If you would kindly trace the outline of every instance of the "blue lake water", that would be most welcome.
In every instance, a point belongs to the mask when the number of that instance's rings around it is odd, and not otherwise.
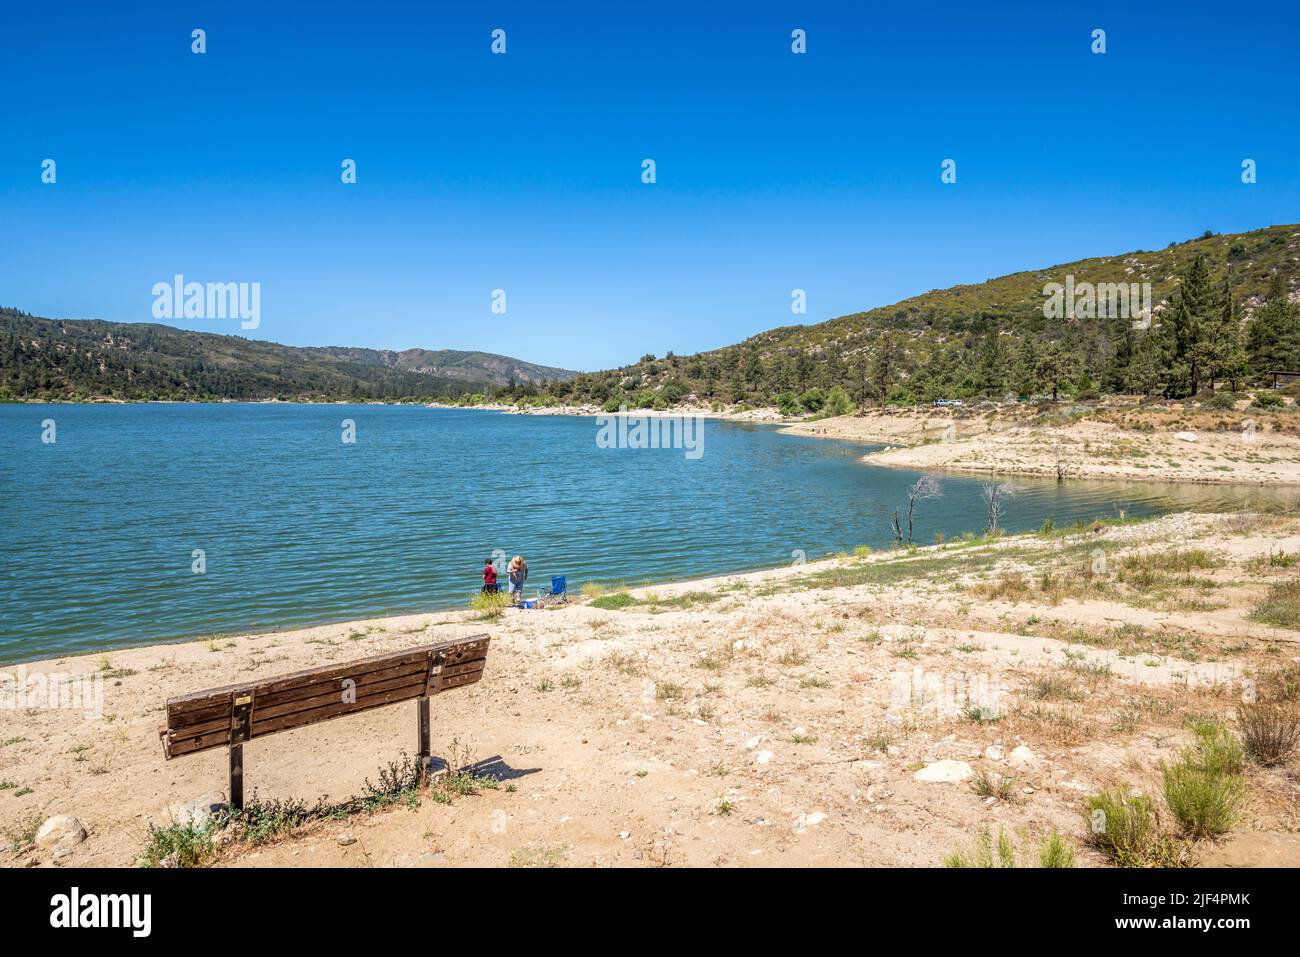
[[[773,428],[707,420],[701,457],[689,460],[682,449],[600,449],[595,419],[371,405],[0,405],[0,660],[13,661],[218,633],[255,631],[464,605],[479,586],[483,559],[495,552],[527,556],[530,591],[565,573],[572,589],[587,581],[640,583],[697,577],[788,564],[798,549],[811,558],[861,544],[889,545],[891,533],[872,508],[900,503],[915,473],[865,466],[859,460],[867,445],[780,435]],[[1126,511],[1135,515],[1184,507],[1220,508],[1243,502],[1244,491],[1210,487],[1019,480],[1025,489],[1010,505],[1003,524],[1012,531]],[[943,495],[919,506],[916,538],[922,543],[984,528],[979,478],[943,477]],[[342,442],[344,419],[356,422],[356,443]],[[196,548],[207,556],[204,574],[191,570]],[[55,443],[41,442],[46,418],[57,428]]]

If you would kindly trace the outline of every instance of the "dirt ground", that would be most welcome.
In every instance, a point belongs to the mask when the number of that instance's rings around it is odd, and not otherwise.
[[[148,824],[167,824],[170,806],[227,787],[224,749],[165,762],[157,734],[167,696],[484,632],[493,639],[483,682],[432,699],[435,752],[451,756],[467,747],[477,770],[496,782],[478,793],[314,824],[270,844],[228,844],[216,866],[932,866],[986,828],[1032,843],[1055,829],[1077,844],[1081,866],[1105,863],[1086,843],[1081,800],[1105,785],[1121,784],[1159,795],[1159,763],[1188,741],[1188,715],[1230,715],[1245,680],[1300,661],[1300,634],[1249,617],[1271,585],[1295,574],[1267,556],[1300,554],[1300,521],[1263,516],[1178,514],[1150,522],[833,558],[766,572],[622,592],[564,607],[479,618],[473,611],[440,613],[158,646],[29,664],[27,673],[101,674],[106,682],[102,715],[44,709],[0,710],[0,862],[10,866],[52,866],[53,855],[28,843],[35,823],[55,814],[75,814],[90,833],[59,865],[133,865],[148,840]],[[415,705],[411,702],[253,741],[245,749],[246,790],[261,797],[345,798],[415,741]],[[1249,813],[1225,840],[1195,847],[1202,863],[1300,865],[1300,773],[1291,766],[1249,772]],[[927,767],[955,761],[1014,782],[1003,797],[980,796],[970,782],[926,782]],[[1203,556],[1194,577],[1161,578],[1158,567],[1171,552],[1191,549]],[[996,704],[978,720],[971,717],[971,700]],[[1125,558],[1148,574],[1139,587]]]

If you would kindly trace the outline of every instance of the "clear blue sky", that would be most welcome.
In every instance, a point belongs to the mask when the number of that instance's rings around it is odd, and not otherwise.
[[[476,348],[583,370],[723,345],[774,326],[822,319],[896,301],[925,290],[1092,255],[1163,246],[1208,228],[1226,232],[1300,220],[1300,6],[1290,3],[807,3],[476,3],[5,3],[0,13],[0,303],[52,316],[151,322],[151,286],[179,272],[191,280],[261,282],[263,323],[253,336],[293,344]],[[180,326],[238,334],[235,321],[176,321]],[[797,321],[788,308],[793,287],[807,289],[808,315]],[[807,30],[808,54],[790,53],[790,30]],[[507,55],[490,54],[490,31],[507,30]],[[358,161],[358,184],[339,182],[344,157]],[[1239,182],[1244,157],[1258,161],[1258,184]],[[207,54],[190,53],[192,28],[207,29]],[[939,183],[944,158],[957,160],[957,185]],[[506,290],[508,314],[490,314],[492,289]],[[57,160],[57,185],[39,182],[43,159]],[[1107,54],[1089,52],[1094,27],[1107,30]],[[658,183],[640,183],[642,159],[656,160]]]

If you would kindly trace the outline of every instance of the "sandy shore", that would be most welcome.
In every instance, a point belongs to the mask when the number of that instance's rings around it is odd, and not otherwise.
[[[945,415],[932,412],[893,410],[794,424],[783,430],[788,433],[884,444],[888,447],[864,457],[870,464],[920,470],[1051,477],[1300,487],[1300,439],[1289,420],[1245,412],[1212,413],[1112,414],[1066,417],[1064,421],[1036,422],[1026,415],[988,414]]]
[[[345,623],[287,632],[162,645],[33,663],[27,673],[100,674],[106,679],[102,714],[40,709],[0,711],[0,861],[11,866],[51,866],[52,852],[28,844],[33,824],[58,813],[76,815],[90,833],[59,864],[133,865],[148,840],[148,825],[168,822],[172,806],[227,786],[224,750],[165,762],[157,737],[168,696],[483,632],[494,640],[484,681],[433,700],[434,749],[444,755],[465,744],[500,785],[480,793],[316,824],[267,844],[232,843],[220,849],[215,865],[733,865],[933,865],[984,828],[1004,826],[1029,841],[1056,829],[1078,844],[1081,864],[1103,863],[1084,843],[1080,800],[1103,785],[1122,784],[1158,794],[1158,763],[1186,741],[1186,714],[1229,713],[1245,677],[1300,660],[1300,633],[1255,622],[1249,615],[1271,584],[1292,573],[1257,560],[1271,552],[1300,553],[1300,520],[1183,514],[1064,536],[1018,536],[991,544],[956,543],[631,591],[627,607],[570,606],[479,620],[469,611]],[[247,788],[262,797],[345,798],[414,741],[414,706],[408,703],[254,741],[246,749]],[[1207,863],[1297,863],[1300,785],[1292,768],[1250,772],[1250,814],[1224,842],[1197,846]],[[1158,555],[1189,546],[1216,556],[1192,581],[1132,587],[1118,571],[1125,556]],[[1006,800],[979,796],[968,782],[928,783],[916,774],[944,760],[1015,779]],[[973,686],[997,692],[1000,721],[974,723],[952,688]],[[1095,577],[1071,571],[1101,550],[1107,564]],[[1045,700],[1034,690],[1045,677],[1069,690]]]

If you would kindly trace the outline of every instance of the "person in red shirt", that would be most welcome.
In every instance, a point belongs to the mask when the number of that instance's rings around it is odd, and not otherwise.
[[[485,594],[498,592],[497,575],[494,565],[490,557],[485,562],[485,566],[482,573],[483,581],[482,592]]]

